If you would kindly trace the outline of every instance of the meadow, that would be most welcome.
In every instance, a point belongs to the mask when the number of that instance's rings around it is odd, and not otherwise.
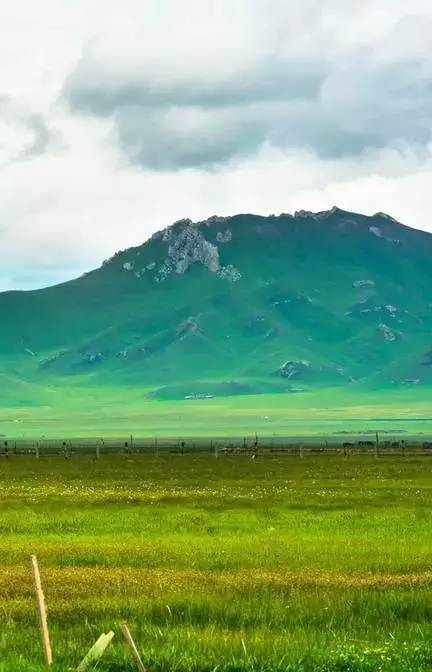
[[[242,455],[213,457],[209,454],[103,455],[99,461],[90,456],[29,458],[12,456],[0,461],[0,671],[35,672],[44,669],[29,561],[32,552],[38,555],[47,601],[56,670],[73,669],[102,631],[115,630],[116,636],[97,669],[115,672],[135,670],[119,633],[120,623],[127,621],[149,670],[159,672],[263,670],[320,671],[430,670],[432,665],[432,462],[429,456],[388,457],[325,455],[287,456],[267,455],[254,460]]]
[[[429,387],[368,390],[361,388],[330,388],[287,394],[240,395],[194,400],[160,400],[151,397],[152,391],[135,388],[113,387],[67,387],[63,384],[42,389],[33,387],[14,396],[7,386],[0,388],[0,438],[76,438],[78,428],[82,437],[126,437],[132,433],[144,437],[178,437],[185,433],[191,437],[235,437],[252,436],[255,432],[268,436],[277,435],[286,437],[305,436],[328,436],[340,432],[357,434],[374,430],[432,437],[432,418]]]

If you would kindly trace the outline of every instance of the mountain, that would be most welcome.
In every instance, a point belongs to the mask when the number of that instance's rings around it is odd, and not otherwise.
[[[31,399],[36,389],[47,389],[54,382],[68,388],[76,385],[141,387],[151,397],[166,399],[273,392],[290,394],[299,390],[335,386],[361,386],[365,389],[431,384],[432,380],[432,235],[405,226],[382,212],[369,217],[335,208],[317,213],[303,211],[266,217],[248,214],[211,218],[197,223],[184,219],[155,234],[143,245],[119,252],[96,270],[70,282],[36,291],[0,293],[0,375],[21,399]]]

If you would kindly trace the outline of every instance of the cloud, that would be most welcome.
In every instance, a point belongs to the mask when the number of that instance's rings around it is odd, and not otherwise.
[[[20,161],[43,154],[47,149],[54,135],[41,115],[31,112],[8,96],[0,96],[0,161],[4,163]]]
[[[118,28],[117,39],[122,44],[122,31],[132,31],[127,50],[119,52],[104,33],[87,48],[65,83],[63,94],[73,111],[112,119],[118,144],[131,161],[148,169],[165,170],[187,167],[210,167],[256,154],[265,145],[286,150],[305,147],[326,158],[358,155],[372,148],[414,146],[420,149],[431,140],[432,66],[429,45],[432,23],[430,14],[400,14],[397,8],[389,11],[386,32],[344,44],[340,36],[353,22],[353,15],[333,12],[343,3],[329,3],[329,11],[314,2],[290,3],[289,11],[277,1],[267,16],[261,15],[262,3],[233,3],[244,8],[244,14],[226,9],[223,15],[226,35],[209,11],[207,19],[192,1],[200,19],[192,31],[189,14],[173,16],[175,23],[137,14]]]
[[[409,225],[432,231],[432,146],[430,142],[431,66],[430,42],[432,11],[430,0],[362,0],[217,0],[128,0],[126,13],[123,0],[42,0],[37,3],[19,0],[1,5],[0,82],[0,289],[39,287],[72,278],[95,267],[119,249],[142,243],[155,231],[184,216],[199,220],[214,214],[228,215],[245,211],[267,214],[300,209],[323,210],[335,204],[345,209],[369,213],[385,211]]]

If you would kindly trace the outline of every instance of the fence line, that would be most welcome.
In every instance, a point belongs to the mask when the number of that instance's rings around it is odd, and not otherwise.
[[[256,457],[272,454],[281,454],[304,456],[308,454],[334,454],[352,455],[373,454],[376,458],[380,455],[402,455],[417,454],[432,455],[432,439],[423,435],[404,435],[403,439],[376,433],[373,440],[353,435],[318,437],[257,436],[241,437],[184,437],[180,438],[164,437],[139,437],[130,435],[126,438],[84,438],[64,439],[60,438],[24,439],[0,439],[0,456],[7,458],[15,456],[32,456],[38,459],[47,456],[60,456],[67,458],[77,455],[93,455],[97,460],[107,454],[142,455],[153,455],[157,457],[166,454],[207,453],[217,458],[226,455],[248,455]]]

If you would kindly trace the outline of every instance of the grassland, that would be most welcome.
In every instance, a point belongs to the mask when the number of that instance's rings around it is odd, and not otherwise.
[[[144,437],[171,436],[241,437],[258,433],[268,436],[330,435],[342,431],[357,434],[367,430],[404,431],[408,433],[432,436],[432,410],[430,402],[430,389],[425,387],[371,390],[360,388],[331,388],[299,393],[250,395],[194,400],[156,400],[148,397],[150,390],[130,388],[70,388],[62,386],[47,388],[36,395],[33,387],[28,392],[21,390],[19,397],[8,396],[8,388],[0,390],[0,436],[12,438],[69,437],[83,436],[96,437],[126,437],[131,433]],[[33,396],[37,397],[38,403],[25,402]]]
[[[99,462],[83,455],[71,459],[14,457],[0,462],[0,671],[36,672],[43,669],[29,565],[29,554],[37,553],[43,574],[57,671],[71,669],[101,632],[114,627],[118,636],[98,669],[120,672],[134,670],[117,630],[123,620],[128,621],[150,670],[167,672],[260,670],[373,671],[431,670],[432,660],[432,461],[427,457],[319,457],[267,456],[253,461],[244,456],[162,455],[103,456]]]

